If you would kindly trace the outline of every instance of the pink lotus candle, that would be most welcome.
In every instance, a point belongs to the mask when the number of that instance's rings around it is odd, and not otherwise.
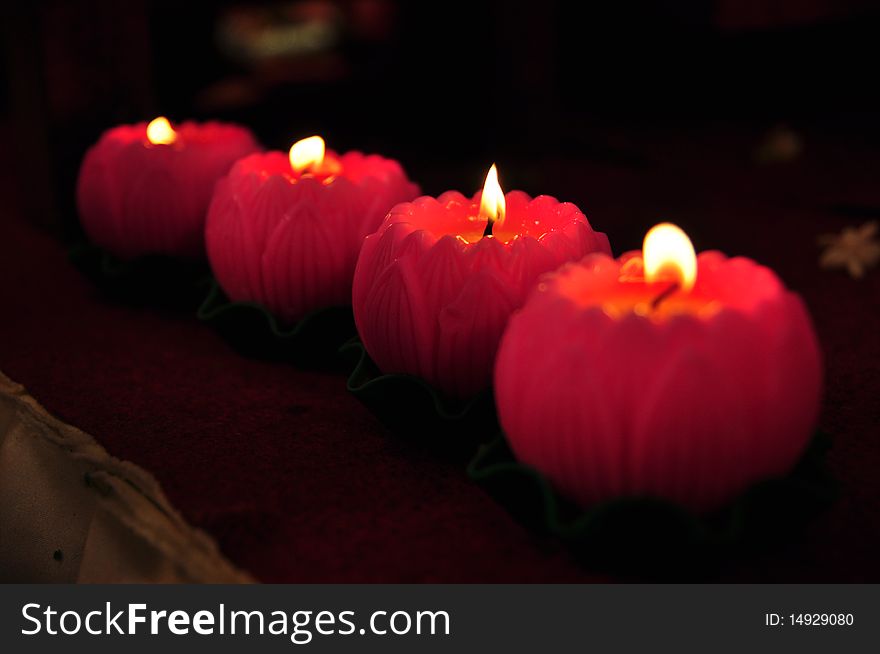
[[[577,206],[544,195],[532,199],[520,190],[503,195],[493,165],[483,191],[468,199],[458,192],[447,192],[437,198],[425,197],[396,206],[375,233],[365,239],[355,274],[353,301],[356,324],[366,350],[383,372],[417,375],[448,396],[466,399],[489,387],[498,341],[511,313],[522,304],[539,275],[592,252],[611,253],[606,235],[594,231]]]
[[[217,281],[229,298],[235,301],[254,301],[265,306],[288,325],[319,308],[350,305],[353,273],[363,238],[377,227],[392,206],[418,196],[418,186],[409,181],[398,161],[352,151],[341,155],[326,150],[321,137],[311,137],[294,144],[289,153],[271,152],[252,155],[239,161],[219,183],[209,210],[205,233],[209,260]]]
[[[163,116],[148,124],[123,125],[107,131],[85,156],[78,179],[77,200],[81,223],[91,241],[120,258],[129,259],[145,255],[160,254],[186,258],[204,257],[204,221],[216,181],[225,174],[237,159],[259,149],[250,131],[242,127],[214,122],[202,123],[186,122],[174,128]]]
[[[669,500],[699,512],[716,508],[759,480],[786,474],[802,454],[817,416],[821,384],[821,357],[810,319],[800,298],[786,289],[774,273],[750,260],[709,252],[696,256],[686,234],[667,223],[648,232],[642,253],[629,253],[617,260],[594,254],[545,278],[510,324],[502,340],[495,371],[495,390],[500,421],[516,457],[544,474],[565,494],[585,505],[622,496],[650,496]]]

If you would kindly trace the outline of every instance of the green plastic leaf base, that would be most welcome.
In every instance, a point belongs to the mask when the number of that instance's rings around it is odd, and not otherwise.
[[[351,307],[332,307],[312,312],[290,327],[283,326],[269,310],[258,303],[230,301],[214,280],[197,313],[199,319],[211,325],[236,351],[245,356],[266,360],[287,362],[302,366],[330,369],[340,369],[345,361],[340,357],[339,350],[356,332]]]
[[[825,453],[831,444],[828,438],[818,432],[799,463],[787,477],[765,481],[754,486],[728,506],[710,515],[696,515],[670,502],[647,498],[623,498],[584,509],[560,495],[541,473],[516,461],[503,435],[482,447],[468,467],[468,476],[481,485],[521,523],[543,534],[558,537],[591,566],[620,575],[682,580],[702,578],[731,558],[766,549],[799,533],[817,513],[829,506],[837,496],[837,485],[825,466]]]
[[[120,260],[99,247],[84,241],[72,247],[68,255],[70,262],[107,297],[122,304],[192,310],[199,305],[210,279],[210,271],[206,262],[181,260],[170,257],[157,255],[126,261]]]
[[[492,439],[499,430],[493,398],[489,391],[466,402],[456,402],[444,397],[422,379],[410,375],[381,373],[367,353],[360,340],[354,339],[341,350],[355,365],[348,379],[347,389],[365,405],[391,432],[432,449],[470,456],[481,443]]]

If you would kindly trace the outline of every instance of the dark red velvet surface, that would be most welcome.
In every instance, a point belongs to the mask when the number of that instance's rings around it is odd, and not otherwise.
[[[4,203],[0,207],[0,370],[25,386],[51,412],[94,435],[113,454],[150,469],[188,520],[211,533],[229,558],[264,581],[586,581],[606,579],[554,541],[528,532],[465,477],[463,465],[392,437],[345,391],[343,375],[300,371],[289,366],[243,359],[190,314],[110,304],[68,264],[63,244],[25,223],[15,202],[10,169],[3,176]],[[529,192],[546,191],[579,204],[597,228],[608,233],[615,252],[638,246],[643,230],[662,219],[677,221],[692,234],[698,250],[718,248],[730,254],[747,254],[774,268],[809,304],[826,357],[827,386],[820,426],[834,438],[828,462],[842,486],[840,501],[811,524],[804,536],[769,551],[733,557],[711,579],[745,581],[880,581],[880,400],[880,269],[860,281],[819,269],[816,235],[866,220],[835,206],[880,207],[880,148],[860,133],[815,127],[805,130],[806,155],[795,163],[758,168],[748,157],[758,131],[743,127],[711,126],[690,130],[606,131],[594,160],[523,162],[520,176]]]

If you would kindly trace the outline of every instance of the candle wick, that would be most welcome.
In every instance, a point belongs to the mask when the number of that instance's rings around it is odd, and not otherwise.
[[[674,282],[652,300],[650,307],[652,311],[656,311],[662,302],[679,290],[680,286],[679,282]]]
[[[491,219],[487,219],[487,223],[483,233],[483,237],[493,237],[493,226],[495,221]]]

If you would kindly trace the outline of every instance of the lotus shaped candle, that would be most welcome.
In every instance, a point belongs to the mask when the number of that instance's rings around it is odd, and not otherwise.
[[[503,195],[493,165],[484,190],[470,199],[457,192],[448,192],[436,198],[422,197],[394,208],[377,231],[366,239],[355,272],[353,302],[356,325],[367,352],[383,372],[416,375],[450,398],[469,398],[489,387],[498,341],[511,313],[522,304],[539,275],[591,252],[611,253],[606,235],[594,231],[577,206],[544,195],[533,199],[519,190]]]
[[[259,149],[250,131],[240,126],[213,122],[203,123],[186,122],[174,128],[163,116],[151,122],[120,126],[107,131],[86,154],[80,172],[77,189],[77,203],[82,226],[91,241],[123,260],[156,254],[193,259],[204,258],[204,222],[216,181],[227,172],[236,160]]]
[[[644,254],[633,251],[616,260],[595,254],[545,277],[504,333],[495,370],[495,390],[500,422],[517,458],[543,473],[565,494],[586,506],[623,496],[647,496],[671,501],[699,512],[711,510],[734,498],[756,481],[787,474],[804,450],[817,416],[821,384],[821,357],[809,316],[799,296],[787,290],[774,273],[750,260],[708,251],[697,256],[683,232],[668,224],[655,227],[645,240]]]
[[[222,289],[233,301],[252,301],[264,305],[284,323],[294,323],[308,313],[321,308],[350,305],[353,272],[364,237],[374,231],[394,204],[414,198],[419,191],[395,160],[353,151],[342,155],[324,149],[324,142],[317,136],[295,143],[289,153],[270,152],[253,155],[240,160],[217,186],[207,220],[205,235],[210,265]]]

